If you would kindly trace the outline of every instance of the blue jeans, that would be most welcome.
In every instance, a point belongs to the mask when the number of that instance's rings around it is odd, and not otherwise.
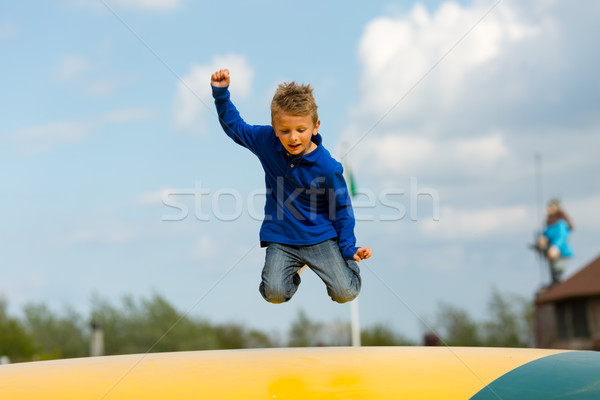
[[[344,303],[352,300],[358,296],[361,288],[361,279],[358,264],[353,260],[345,260],[342,256],[338,246],[337,239],[330,239],[317,244],[306,246],[295,246],[276,243],[269,243],[266,250],[265,264],[262,273],[262,280],[259,290],[266,301],[273,303],[282,303],[290,300],[295,293],[301,281],[298,270],[306,264],[310,268],[317,274],[326,285],[329,296],[338,303]]]

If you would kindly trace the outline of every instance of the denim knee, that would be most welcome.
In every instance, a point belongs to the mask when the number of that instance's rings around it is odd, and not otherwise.
[[[359,292],[359,290],[353,290],[349,288],[345,290],[328,290],[328,293],[332,300],[338,303],[345,303],[353,300],[358,296]]]
[[[259,290],[263,298],[267,301],[274,304],[278,304],[286,302],[290,300],[296,291],[298,286],[300,282],[300,277],[296,274],[292,279],[292,285],[270,284],[263,279],[259,287]]]
[[[267,287],[263,282],[260,286],[259,290],[262,296],[266,301],[274,304],[278,304],[286,302],[290,300],[291,296],[286,295],[283,290],[278,290],[271,287]]]

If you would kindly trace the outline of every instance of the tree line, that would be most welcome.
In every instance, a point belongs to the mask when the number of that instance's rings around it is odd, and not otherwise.
[[[216,324],[200,317],[183,314],[179,311],[162,296],[155,294],[148,298],[136,299],[126,295],[117,306],[100,299],[93,300],[90,316],[86,317],[68,307],[57,313],[43,304],[29,304],[23,307],[21,316],[8,315],[8,302],[0,298],[0,356],[7,356],[12,362],[80,357],[88,356],[90,351],[91,323],[101,325],[104,333],[104,353],[108,355],[154,352],[225,349],[322,346],[343,346],[351,344],[350,323],[339,321],[314,321],[303,311],[299,312],[284,338],[233,322]],[[434,331],[442,345],[459,346],[527,347],[531,345],[533,313],[530,302],[512,295],[503,295],[494,290],[488,300],[486,318],[482,321],[475,320],[465,311],[446,303],[439,303],[437,312],[431,321],[423,323],[423,332]],[[421,341],[412,340],[383,323],[361,329],[361,341],[363,346],[381,346],[422,345]]]

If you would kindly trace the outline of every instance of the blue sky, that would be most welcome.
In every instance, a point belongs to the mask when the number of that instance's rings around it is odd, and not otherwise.
[[[321,282],[310,272],[304,273],[301,288],[290,303],[276,306],[264,302],[257,291],[264,254],[258,245],[263,177],[260,166],[250,153],[232,143],[219,129],[209,92],[210,73],[217,68],[230,67],[232,97],[248,123],[268,124],[270,99],[277,84],[286,79],[309,83],[315,88],[325,146],[338,158],[346,152],[362,194],[355,199],[358,242],[373,248],[375,257],[361,264],[364,284],[359,303],[363,326],[383,322],[417,341],[441,302],[450,303],[482,318],[491,289],[530,297],[549,276],[526,247],[543,216],[536,197],[534,154],[542,155],[543,201],[560,195],[576,226],[572,239],[575,254],[566,273],[570,274],[600,254],[600,194],[598,150],[600,146],[600,57],[595,50],[600,31],[594,20],[600,6],[594,2],[541,1],[526,5],[514,0],[462,2],[306,2],[268,1],[216,3],[179,0],[62,0],[54,2],[6,2],[0,6],[0,47],[2,51],[0,148],[1,210],[0,292],[15,310],[27,302],[43,302],[58,310],[67,304],[85,313],[95,295],[117,302],[125,293],[138,297],[159,293],[182,310],[218,322],[235,321],[254,327],[285,332],[300,309],[316,320],[349,320],[349,306],[331,303]]]

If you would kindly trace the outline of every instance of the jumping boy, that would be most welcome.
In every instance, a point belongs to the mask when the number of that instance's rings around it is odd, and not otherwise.
[[[281,303],[290,300],[300,284],[300,274],[305,264],[311,268],[327,286],[327,291],[332,300],[341,303],[350,301],[358,296],[361,286],[361,279],[357,262],[370,257],[372,252],[369,247],[355,247],[354,227],[355,223],[350,198],[343,175],[342,167],[321,144],[322,138],[318,131],[320,123],[310,85],[298,85],[294,82],[280,84],[271,102],[271,125],[247,125],[231,101],[229,92],[230,76],[228,69],[222,69],[211,75],[211,86],[220,122],[226,134],[238,144],[250,150],[259,158],[265,173],[266,194],[265,215],[260,231],[261,246],[266,248],[266,256],[259,291],[266,300],[272,303]]]

